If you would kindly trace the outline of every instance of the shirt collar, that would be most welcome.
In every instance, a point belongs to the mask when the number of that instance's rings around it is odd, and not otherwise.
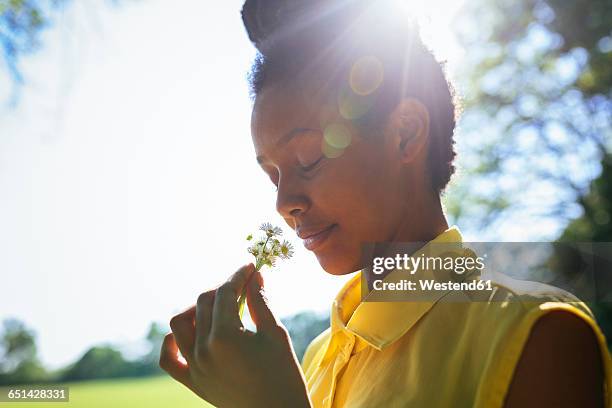
[[[429,297],[424,301],[399,302],[377,301],[372,297],[380,293],[371,293],[366,297],[367,301],[361,301],[361,284],[366,284],[362,277],[362,270],[347,282],[336,297],[333,303],[331,313],[331,331],[332,336],[342,333],[350,336],[357,336],[356,348],[360,349],[368,345],[380,350],[397,340],[402,336],[422,318],[445,293],[441,291],[434,298]],[[458,227],[453,225],[414,253],[413,257],[423,254],[431,256],[436,247],[432,248],[431,243],[457,243],[452,252],[456,254],[463,253],[462,242],[462,236]],[[438,275],[434,276],[432,271],[419,270],[414,274],[421,279],[440,279]],[[397,269],[389,273],[382,281],[388,282],[406,275]]]

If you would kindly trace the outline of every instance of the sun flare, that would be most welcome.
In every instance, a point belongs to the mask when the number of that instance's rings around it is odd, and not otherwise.
[[[424,41],[432,50],[438,60],[443,60],[448,61],[449,65],[453,66],[460,60],[463,52],[452,30],[452,23],[453,19],[463,4],[465,0],[395,0],[408,19],[415,19],[419,24],[422,37]]]

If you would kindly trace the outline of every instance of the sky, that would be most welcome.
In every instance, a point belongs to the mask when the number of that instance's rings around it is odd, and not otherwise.
[[[36,331],[41,361],[52,369],[74,361],[93,345],[107,342],[130,346],[144,337],[152,321],[167,323],[172,316],[193,304],[200,293],[219,284],[242,265],[251,261],[245,237],[266,220],[284,228],[286,237],[295,243],[296,255],[277,269],[265,272],[267,292],[273,310],[281,317],[305,310],[327,312],[333,298],[347,278],[328,276],[275,211],[275,188],[256,163],[250,137],[250,110],[246,74],[255,52],[246,35],[239,14],[242,1],[235,0],[219,2],[150,0],[128,1],[116,8],[96,0],[74,2],[42,36],[42,50],[22,61],[26,82],[17,105],[0,113],[0,319],[15,317]],[[451,66],[462,57],[448,30],[450,18],[461,2],[434,0],[424,3],[436,17],[431,45]],[[6,100],[9,87],[4,74],[0,84],[0,97]]]

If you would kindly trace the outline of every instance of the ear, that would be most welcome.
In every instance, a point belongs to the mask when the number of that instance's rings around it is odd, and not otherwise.
[[[413,98],[405,98],[398,104],[389,117],[388,126],[388,130],[391,134],[393,142],[393,148],[396,149],[402,163],[410,163],[422,152],[428,141],[429,133],[429,114],[427,108],[419,101]]]

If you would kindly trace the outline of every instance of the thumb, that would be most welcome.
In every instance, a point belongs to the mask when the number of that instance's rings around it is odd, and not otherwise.
[[[256,271],[251,278],[247,288],[247,303],[249,308],[249,312],[258,332],[266,331],[279,325],[276,318],[269,307],[267,298],[265,296],[263,286],[263,278],[260,272]]]

